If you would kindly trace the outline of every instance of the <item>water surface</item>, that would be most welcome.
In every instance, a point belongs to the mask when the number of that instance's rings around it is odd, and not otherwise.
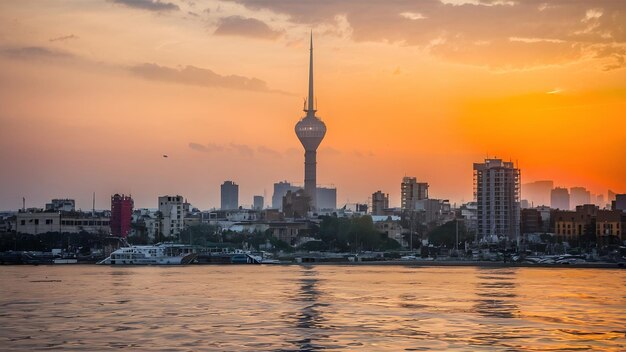
[[[0,266],[0,349],[7,351],[26,350],[81,350],[96,351],[124,349],[146,351],[311,351],[332,350],[399,351],[457,350],[474,351],[626,350],[626,270],[583,269],[368,266],[264,266],[242,265],[168,267],[70,266]]]

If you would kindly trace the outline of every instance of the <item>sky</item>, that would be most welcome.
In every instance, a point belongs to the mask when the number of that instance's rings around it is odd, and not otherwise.
[[[407,175],[430,184],[430,196],[458,203],[472,200],[472,164],[493,156],[513,161],[521,168],[522,183],[548,179],[563,187],[585,186],[593,193],[626,192],[626,2],[614,0],[557,0],[553,1],[461,0],[384,1],[326,0],[300,1],[278,0],[84,0],[34,1],[0,1],[0,209],[20,209],[24,196],[27,207],[41,207],[52,198],[74,198],[79,208],[90,210],[94,191],[97,209],[108,209],[112,193],[132,194],[136,207],[156,208],[158,195],[179,194],[201,210],[219,206],[219,184],[231,179],[240,185],[240,204],[251,205],[253,195],[264,195],[270,201],[274,183],[283,180],[303,184],[304,152],[294,132],[307,93],[309,32],[313,31],[317,112],[329,129],[318,151],[318,184],[337,186],[338,204],[366,202],[377,189],[389,194],[391,206],[399,206],[400,180]]]

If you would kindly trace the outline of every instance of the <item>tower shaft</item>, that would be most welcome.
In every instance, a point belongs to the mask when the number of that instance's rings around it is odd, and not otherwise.
[[[310,197],[311,201],[311,206],[313,209],[317,209],[317,199],[316,170],[316,150],[305,150],[305,168],[304,189],[306,194]]]

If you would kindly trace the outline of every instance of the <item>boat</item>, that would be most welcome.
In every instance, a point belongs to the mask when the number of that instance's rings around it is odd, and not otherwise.
[[[189,245],[173,243],[159,243],[155,245],[143,245],[122,247],[112,252],[110,256],[96,264],[113,265],[184,265],[192,263],[196,258],[198,254],[195,247]]]

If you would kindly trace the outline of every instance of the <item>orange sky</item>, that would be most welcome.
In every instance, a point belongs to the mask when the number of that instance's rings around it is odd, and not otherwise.
[[[430,196],[460,202],[472,199],[472,163],[491,155],[520,162],[523,183],[550,178],[560,187],[585,186],[594,193],[626,192],[626,25],[626,2],[436,0],[367,2],[346,0],[326,1],[237,0],[227,1],[140,0],[64,1],[0,2],[0,209],[18,209],[24,195],[28,206],[42,207],[50,198],[75,197],[80,208],[91,208],[91,192],[97,192],[97,208],[108,208],[110,193],[132,193],[138,207],[156,207],[157,195],[180,194],[201,209],[219,206],[219,184],[229,178],[240,184],[240,204],[249,205],[254,194],[272,195],[272,184],[283,179],[303,183],[303,150],[292,129],[302,114],[303,97],[307,95],[308,33],[312,28],[315,38],[315,73],[318,114],[329,127],[318,153],[318,183],[338,187],[338,203],[366,201],[376,189],[389,193],[392,205],[399,205],[399,183],[405,174],[430,183]]]

